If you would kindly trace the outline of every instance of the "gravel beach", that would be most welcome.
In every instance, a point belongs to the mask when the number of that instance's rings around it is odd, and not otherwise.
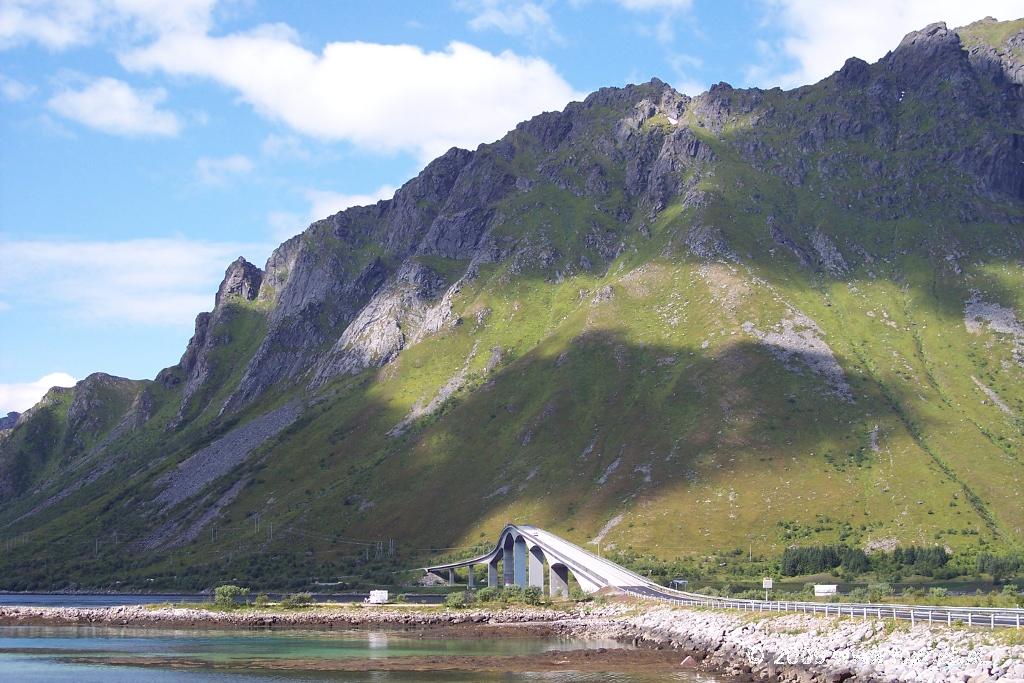
[[[125,606],[104,608],[0,607],[0,625],[122,625],[179,628],[301,628],[305,629],[390,628],[472,631],[475,637],[506,637],[515,633],[616,639],[640,646],[633,656],[639,663],[645,656],[662,668],[671,660],[678,667],[725,673],[740,681],[860,682],[865,681],[977,682],[996,681],[1024,683],[1024,641],[1015,630],[988,631],[898,623],[887,620],[796,614],[757,615],[701,609],[669,608],[655,605],[613,601],[603,605],[583,604],[565,610],[528,607],[505,607],[452,610],[412,605],[316,607],[299,610],[249,609],[226,612],[190,607]],[[658,651],[657,657],[643,654],[649,649]]]

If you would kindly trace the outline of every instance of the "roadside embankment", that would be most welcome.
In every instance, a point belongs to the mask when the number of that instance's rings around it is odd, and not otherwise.
[[[747,680],[769,680],[811,682],[865,681],[978,682],[985,681],[1024,682],[1024,639],[1014,630],[983,631],[922,625],[912,627],[904,622],[799,614],[763,615],[696,609],[650,607],[626,611],[620,605],[596,609],[584,618],[562,620],[557,626],[568,634],[631,639],[635,644],[669,648],[692,655],[700,664],[700,668],[732,674]]]
[[[450,610],[420,606],[320,606],[299,610],[248,609],[221,611],[192,607],[129,606],[104,608],[0,607],[0,625],[30,624],[216,628],[295,628],[318,629],[370,628],[408,628],[472,630],[474,637],[502,637],[515,632],[534,635],[610,638],[678,654],[678,665],[729,674],[741,681],[798,681],[802,683],[897,681],[979,683],[983,681],[1024,682],[1024,639],[1014,630],[983,631],[909,624],[884,620],[797,614],[765,615],[617,602],[601,605],[585,604],[566,610],[519,606]]]

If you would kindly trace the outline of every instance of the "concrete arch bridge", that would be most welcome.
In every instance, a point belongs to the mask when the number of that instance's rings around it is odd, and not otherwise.
[[[479,565],[487,566],[487,585],[493,587],[508,585],[533,586],[547,591],[553,597],[568,596],[570,573],[584,592],[591,593],[607,587],[616,587],[626,592],[656,584],[610,561],[600,557],[551,533],[533,526],[509,524],[502,531],[495,547],[487,553],[465,560],[423,568],[428,573],[448,579],[449,584],[454,585],[457,568],[467,568],[468,586],[473,587],[475,583],[474,568]],[[548,568],[545,582],[545,563]]]
[[[474,566],[486,565],[488,586],[515,585],[545,588],[545,563],[548,567],[547,589],[551,596],[567,596],[570,572],[584,592],[592,593],[605,588],[613,588],[628,596],[677,604],[757,612],[798,612],[866,619],[890,618],[932,624],[965,624],[969,627],[1011,627],[1019,629],[1024,621],[1024,608],[955,607],[936,605],[911,605],[887,603],[828,603],[787,600],[755,600],[719,597],[669,589],[577,546],[551,533],[532,526],[508,524],[502,531],[497,544],[490,552],[466,560],[423,568],[427,573],[442,576],[447,573],[448,583],[454,585],[456,569],[468,568],[468,586],[474,587]],[[499,562],[502,570],[499,579]]]

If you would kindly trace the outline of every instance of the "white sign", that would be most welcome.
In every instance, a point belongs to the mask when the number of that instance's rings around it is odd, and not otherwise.
[[[763,578],[762,589],[773,589],[773,579],[768,577]]]
[[[818,597],[836,595],[837,593],[837,585],[819,584],[814,584],[814,595]]]
[[[371,604],[385,604],[388,602],[389,594],[387,590],[370,590],[367,601]]]

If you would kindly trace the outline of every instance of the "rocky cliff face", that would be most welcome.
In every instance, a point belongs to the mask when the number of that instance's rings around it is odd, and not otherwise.
[[[269,516],[282,528],[399,536],[415,547],[469,540],[512,517],[550,525],[569,536],[656,548],[667,538],[693,549],[746,545],[753,530],[766,552],[797,541],[986,543],[993,547],[1019,539],[1024,507],[1002,484],[1021,478],[1021,345],[1024,280],[1024,95],[1020,70],[1024,23],[983,21],[955,31],[940,23],[915,31],[875,65],[853,59],[820,83],[792,90],[739,90],[723,83],[692,99],[660,81],[598,91],[562,111],[543,113],[476,151],[450,149],[387,200],[324,218],[276,249],[262,270],[240,258],[228,267],[211,312],[201,314],[182,360],[145,384],[95,374],[72,390],[54,390],[0,439],[0,533],[82,524],[77,509],[89,510],[94,523],[156,559],[175,552],[187,565],[247,557],[271,546],[254,536],[223,552],[216,529]],[[437,507],[437,491],[453,492],[447,505]]]

